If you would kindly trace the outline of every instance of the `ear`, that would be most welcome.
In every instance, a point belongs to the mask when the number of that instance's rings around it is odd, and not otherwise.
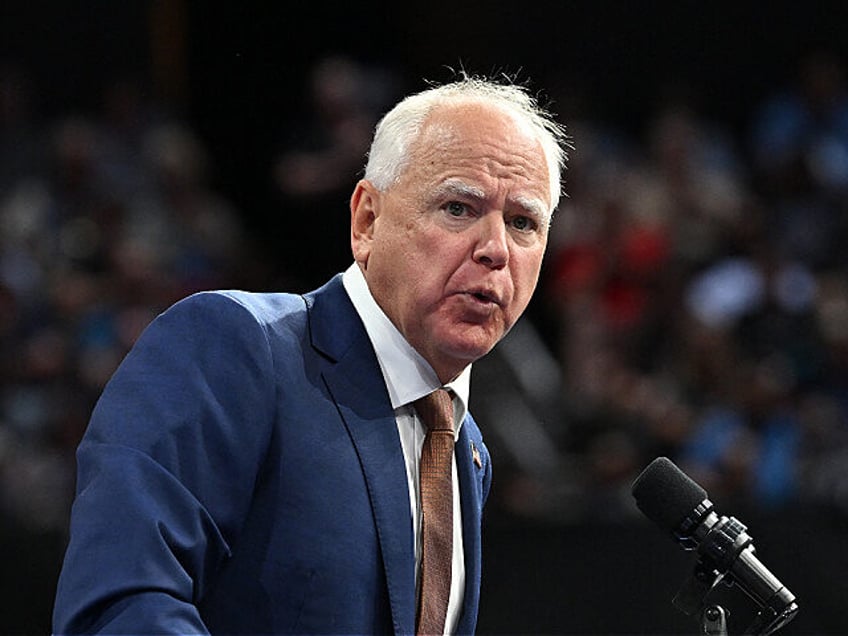
[[[351,220],[351,244],[354,260],[362,266],[366,267],[373,239],[374,226],[378,213],[380,192],[368,181],[363,179],[357,183],[350,200]]]

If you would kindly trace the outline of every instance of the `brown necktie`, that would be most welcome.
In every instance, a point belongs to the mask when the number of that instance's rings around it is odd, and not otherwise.
[[[454,443],[453,407],[450,395],[446,389],[439,389],[415,402],[415,407],[427,430],[422,451],[420,466],[420,487],[422,527],[422,558],[420,568],[420,585],[416,634],[443,634],[451,585],[451,572],[453,541],[453,503],[452,462]]]

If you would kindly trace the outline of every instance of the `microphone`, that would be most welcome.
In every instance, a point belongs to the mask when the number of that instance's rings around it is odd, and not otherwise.
[[[692,614],[692,593],[700,590],[703,596],[720,581],[739,587],[763,609],[758,617],[760,633],[769,634],[788,623],[799,610],[795,597],[756,557],[752,538],[748,535],[746,526],[733,517],[719,516],[715,511],[706,491],[667,458],[659,456],[649,464],[633,483],[632,493],[640,510],[662,529],[670,533],[685,550],[698,550],[699,559],[694,578],[687,591],[689,598],[675,598],[675,602],[687,614]]]

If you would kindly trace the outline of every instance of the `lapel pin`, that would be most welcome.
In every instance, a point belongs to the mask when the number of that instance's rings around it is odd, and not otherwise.
[[[480,454],[478,450],[473,441],[470,444],[472,454],[472,458],[474,463],[478,468],[482,468],[482,462]]]

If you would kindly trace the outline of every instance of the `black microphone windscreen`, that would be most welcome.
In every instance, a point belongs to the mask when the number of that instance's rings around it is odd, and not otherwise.
[[[671,532],[677,531],[686,517],[708,497],[706,491],[679,469],[675,464],[665,457],[658,457],[649,464],[633,483],[632,492],[638,507],[646,516],[662,528]]]

